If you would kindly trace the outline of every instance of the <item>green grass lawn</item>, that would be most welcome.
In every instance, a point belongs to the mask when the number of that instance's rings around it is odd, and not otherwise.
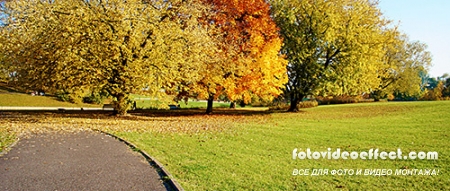
[[[323,106],[316,108],[306,109],[299,113],[279,113],[251,116],[254,120],[229,124],[220,131],[207,131],[198,133],[184,132],[114,132],[120,136],[125,138],[152,155],[162,162],[186,190],[316,190],[320,189],[367,190],[379,189],[388,190],[432,189],[437,190],[450,190],[450,153],[448,148],[450,144],[449,134],[450,126],[450,102],[406,102],[402,103],[377,103]],[[395,151],[399,148],[405,153],[412,151],[438,151],[439,159],[434,161],[424,160],[330,160],[325,159],[313,160],[292,160],[292,152],[294,148],[304,149],[308,148],[318,151],[327,151],[327,148],[351,151],[367,151],[372,148],[387,151]],[[439,169],[438,175],[432,176],[417,175],[403,176],[396,175],[384,176],[345,175],[299,176],[292,175],[294,169],[327,169],[355,169],[390,169],[394,171],[398,169]]]

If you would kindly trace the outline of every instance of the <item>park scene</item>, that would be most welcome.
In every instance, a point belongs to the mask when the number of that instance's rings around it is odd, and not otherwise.
[[[26,0],[9,0],[0,2],[0,190],[450,190],[449,132],[450,128],[450,69],[431,74],[435,58],[426,43],[410,38],[398,22],[385,15],[380,1],[372,0],[134,0],[66,0],[62,1]]]

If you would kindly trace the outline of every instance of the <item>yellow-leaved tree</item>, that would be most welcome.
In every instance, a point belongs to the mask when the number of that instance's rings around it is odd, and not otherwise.
[[[70,91],[90,90],[94,89],[106,93],[114,98],[115,107],[118,114],[125,115],[130,105],[129,94],[134,93],[156,95],[164,92],[177,91],[188,88],[185,82],[197,82],[203,77],[205,62],[209,56],[208,52],[215,49],[215,45],[210,39],[207,28],[197,21],[207,7],[195,0],[110,0],[106,1],[98,0],[57,0],[53,1],[35,0],[16,0],[5,2],[2,6],[4,25],[1,29],[1,35],[7,37],[4,45],[3,52],[8,63],[12,66],[11,70],[16,73],[19,85],[34,89],[40,89],[50,92],[55,92],[59,90]]]

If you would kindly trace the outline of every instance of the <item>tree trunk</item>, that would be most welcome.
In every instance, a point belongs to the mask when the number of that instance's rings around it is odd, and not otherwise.
[[[300,109],[298,109],[299,99],[295,98],[293,99],[291,99],[290,108],[289,106],[288,112],[296,112]]]
[[[211,114],[213,110],[213,106],[214,96],[212,95],[210,95],[207,101],[207,105],[206,114]]]
[[[231,102],[230,104],[230,108],[233,109],[237,108],[236,107],[236,103],[235,102]]]
[[[288,112],[297,112],[299,111],[298,104],[299,104],[302,99],[303,101],[304,95],[295,95],[291,94],[291,98],[290,109],[289,107]]]
[[[242,107],[245,107],[246,105],[247,104],[243,101],[240,101],[239,105]]]
[[[114,101],[114,113],[117,115],[123,116],[127,115],[127,111],[129,107],[129,105],[128,100],[126,95],[122,93],[120,93],[114,97],[118,100]]]
[[[379,102],[384,96],[381,90],[377,90],[373,92],[371,96],[372,96],[375,102]]]

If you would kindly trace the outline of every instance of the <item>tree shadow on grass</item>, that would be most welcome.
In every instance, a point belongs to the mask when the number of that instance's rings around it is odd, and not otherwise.
[[[21,91],[12,87],[13,86],[8,86],[6,83],[0,82],[0,93],[26,93],[23,91]]]
[[[259,116],[267,116],[273,113],[284,113],[285,111],[258,110],[246,109],[232,109],[216,108],[212,114],[206,114],[204,109],[188,109],[166,110],[135,110],[129,111],[127,116],[116,116],[113,111],[100,111],[78,110],[37,111],[36,110],[30,111],[0,111],[0,119],[4,118],[8,118],[20,121],[35,120],[39,118],[45,118],[49,117],[56,118],[60,117],[61,118],[102,119],[111,119],[134,120],[146,121],[147,120],[170,120],[170,118],[185,117],[194,117],[198,118],[205,117],[218,117]]]
[[[266,110],[262,110],[240,109],[217,108],[215,107],[212,114],[206,114],[206,109],[202,108],[185,108],[187,109],[164,110],[136,110],[128,112],[132,115],[140,116],[159,117],[183,117],[196,116],[241,116],[262,115],[267,115],[273,112],[272,111]]]

